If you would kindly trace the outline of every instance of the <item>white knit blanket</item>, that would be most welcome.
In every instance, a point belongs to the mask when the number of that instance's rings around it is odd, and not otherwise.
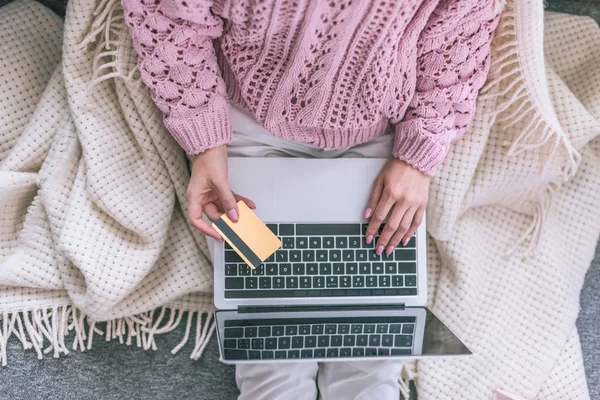
[[[199,357],[212,332],[212,271],[204,237],[186,223],[185,190],[189,176],[185,156],[161,123],[161,118],[135,68],[136,59],[117,0],[70,0],[61,52],[61,21],[32,0],[19,0],[0,12],[0,191],[0,362],[7,365],[6,342],[13,335],[41,358],[45,352],[59,355],[90,347],[97,336],[155,349],[154,336],[172,331],[182,320],[188,325],[181,344],[194,337],[193,359]],[[589,399],[575,323],[578,311],[579,292],[600,231],[600,31],[591,19],[543,13],[542,1],[519,1],[507,3],[493,46],[493,67],[470,131],[455,145],[433,181],[428,209],[430,294],[429,307],[467,343],[475,354],[467,359],[423,360],[406,365],[404,380],[416,379],[420,399],[491,399],[498,388],[531,399]]]

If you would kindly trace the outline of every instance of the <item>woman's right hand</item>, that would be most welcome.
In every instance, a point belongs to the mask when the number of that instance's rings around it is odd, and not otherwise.
[[[237,201],[242,200],[252,209],[256,208],[255,203],[248,199],[232,192],[228,183],[227,145],[222,145],[208,150],[195,156],[192,168],[191,176],[187,191],[188,209],[188,217],[190,224],[206,234],[220,241],[223,240],[217,231],[202,219],[203,212],[213,221],[221,217],[222,213],[227,213],[228,217],[235,222],[238,218]]]

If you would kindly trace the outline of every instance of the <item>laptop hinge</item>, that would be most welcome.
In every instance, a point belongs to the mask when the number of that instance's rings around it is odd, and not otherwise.
[[[297,305],[263,306],[265,305],[257,306],[251,306],[242,305],[238,306],[238,312],[243,313],[269,312],[296,311],[346,311],[353,310],[351,311],[364,310],[376,310],[380,311],[385,310],[405,310],[405,303],[398,303],[396,304],[376,304],[332,305]]]

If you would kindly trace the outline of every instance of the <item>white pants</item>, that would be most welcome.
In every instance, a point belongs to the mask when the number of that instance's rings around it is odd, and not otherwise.
[[[351,362],[311,363],[307,362],[262,364],[241,364],[236,366],[236,382],[241,393],[240,400],[309,400],[323,399],[344,400],[351,399],[372,400],[399,399],[399,380],[403,363],[396,361],[359,361]],[[370,157],[384,158],[391,157],[394,135],[386,134],[369,142],[347,149],[325,151],[306,144],[289,141],[275,137],[258,124],[250,114],[244,110],[233,106],[231,112],[233,131],[233,140],[228,146],[228,155],[238,157],[294,157],[315,158]]]

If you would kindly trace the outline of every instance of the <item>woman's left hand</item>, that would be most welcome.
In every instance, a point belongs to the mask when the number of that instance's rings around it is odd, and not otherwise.
[[[380,255],[385,251],[389,255],[402,240],[404,247],[420,225],[427,205],[430,177],[401,160],[395,159],[390,159],[379,174],[375,182],[374,187],[364,214],[365,219],[371,218],[366,233],[366,242],[370,244],[376,235],[381,225],[389,213],[389,218],[376,244],[376,253]]]

